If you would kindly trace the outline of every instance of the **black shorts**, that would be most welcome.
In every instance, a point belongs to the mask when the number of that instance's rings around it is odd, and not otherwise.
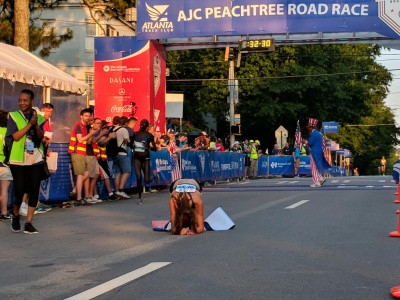
[[[249,156],[245,156],[245,166],[250,166],[250,157]]]

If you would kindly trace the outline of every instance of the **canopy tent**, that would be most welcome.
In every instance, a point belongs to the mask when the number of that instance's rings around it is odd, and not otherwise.
[[[84,94],[90,90],[89,86],[71,76],[54,66],[39,58],[33,54],[21,48],[1,43],[0,44],[0,76],[5,79],[40,86],[48,87],[66,92],[70,92],[80,94]]]

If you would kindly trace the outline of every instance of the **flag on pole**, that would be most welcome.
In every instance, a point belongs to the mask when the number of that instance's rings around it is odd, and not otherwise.
[[[297,145],[297,143],[301,144],[302,142],[301,132],[299,120],[298,119],[297,124],[295,136],[295,142]]]

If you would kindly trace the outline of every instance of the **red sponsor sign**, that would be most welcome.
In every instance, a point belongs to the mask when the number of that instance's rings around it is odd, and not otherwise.
[[[109,54],[112,59],[108,60],[104,59],[104,54],[102,60],[95,61],[95,116],[105,120],[111,122],[114,116],[136,117],[140,123],[141,119],[146,119],[153,123],[156,131],[164,133],[165,115],[165,47],[154,41],[149,41],[141,48],[132,54],[119,58],[115,58],[115,53]],[[112,43],[118,38],[108,40]],[[134,40],[128,40],[134,44]]]

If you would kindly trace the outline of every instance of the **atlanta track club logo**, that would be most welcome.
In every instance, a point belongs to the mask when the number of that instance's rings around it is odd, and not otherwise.
[[[151,6],[146,3],[145,2],[146,9],[149,17],[151,21],[149,22],[144,22],[143,26],[142,27],[142,32],[173,32],[173,23],[168,20],[168,13],[167,9],[169,8],[169,5],[157,5]]]
[[[378,14],[380,19],[394,31],[399,35],[400,35],[400,2],[397,0],[375,0],[378,4]]]

